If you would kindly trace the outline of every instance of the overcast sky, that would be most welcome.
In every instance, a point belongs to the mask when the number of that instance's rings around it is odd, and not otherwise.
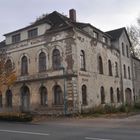
[[[68,11],[73,8],[76,9],[77,13],[77,21],[82,22],[90,23],[96,27],[104,31],[110,30],[130,25],[130,24],[134,24],[136,23],[136,19],[140,14],[140,0],[0,0],[0,41],[4,39],[3,34],[13,31],[26,26],[28,25],[41,15],[46,13],[50,13],[56,10],[57,11],[64,14],[64,15],[68,15]]]

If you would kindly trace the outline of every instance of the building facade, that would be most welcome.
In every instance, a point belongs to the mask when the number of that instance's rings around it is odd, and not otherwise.
[[[24,28],[5,34],[5,40],[1,44],[1,49],[5,48],[7,51],[9,64],[16,66],[15,67],[17,79],[13,86],[3,89],[1,97],[1,107],[2,111],[8,110],[9,111],[26,111],[40,113],[76,113],[101,105],[108,104],[118,106],[125,102],[132,103],[134,99],[133,89],[134,85],[132,71],[132,58],[130,54],[130,50],[131,44],[125,28],[123,28],[107,32],[104,32],[87,23],[81,23],[76,21],[76,12],[73,8],[70,12],[70,18],[66,17],[55,11],[39,19],[32,24]]]

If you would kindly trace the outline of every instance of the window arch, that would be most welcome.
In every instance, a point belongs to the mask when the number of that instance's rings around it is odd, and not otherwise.
[[[105,94],[103,85],[100,89],[101,99],[101,104],[104,104],[105,102]]]
[[[124,73],[124,78],[126,78],[126,67],[124,63],[123,67]]]
[[[13,68],[12,61],[9,59],[8,59],[5,64],[6,73],[7,72],[11,72]]]
[[[120,99],[121,100],[119,88],[117,88],[117,102],[120,103]]]
[[[83,85],[82,88],[82,103],[83,105],[87,105],[87,89],[86,85]]]
[[[112,69],[111,60],[108,60],[108,68],[109,76],[112,76]]]
[[[9,88],[6,92],[6,103],[7,107],[12,107],[12,92]]]
[[[111,86],[110,91],[110,99],[111,103],[114,103],[114,97],[113,88]]]
[[[80,54],[80,61],[81,67],[80,65],[81,69],[81,70],[85,70],[86,69],[85,58],[85,53],[82,49],[81,51]]]
[[[61,87],[59,85],[55,85],[57,86],[54,86],[54,104],[57,105],[62,105],[63,103],[63,97]]]
[[[52,61],[53,69],[55,70],[60,69],[61,65],[61,61],[60,52],[58,49],[54,49],[52,55]]]
[[[23,56],[21,60],[21,75],[25,75],[28,74],[28,60],[26,56]]]
[[[39,55],[39,72],[43,72],[46,71],[46,54],[43,52],[42,51]]]
[[[99,74],[103,74],[103,65],[102,58],[103,57],[99,56],[98,61],[99,73]]]
[[[41,105],[47,105],[48,104],[47,95],[47,91],[46,87],[42,86],[40,88],[40,101]]]
[[[128,65],[128,78],[131,79],[130,71],[130,67]]]
[[[124,43],[122,43],[122,55],[125,56],[124,45]]]

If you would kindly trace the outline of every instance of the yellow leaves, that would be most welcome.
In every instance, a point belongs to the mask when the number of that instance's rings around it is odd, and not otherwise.
[[[16,80],[16,76],[14,71],[13,73],[10,73],[6,78],[5,76],[6,81],[5,79],[5,83],[7,86],[11,86],[14,82]]]
[[[8,59],[5,59],[1,58],[1,55],[0,58],[0,89],[4,88],[2,87],[4,86],[8,86],[8,87],[12,85],[16,80],[16,76],[13,65],[10,59],[6,60]]]

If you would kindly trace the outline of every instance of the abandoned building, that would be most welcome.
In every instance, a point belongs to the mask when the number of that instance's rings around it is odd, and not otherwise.
[[[44,16],[28,26],[12,32],[5,34],[5,40],[0,45],[1,48],[6,48],[8,56],[8,62],[15,66],[17,79],[11,87],[4,90],[0,96],[0,106],[1,110],[16,111],[28,111],[40,113],[72,113],[81,112],[81,110],[85,110],[99,105],[110,104],[118,106],[125,102],[129,103],[133,103],[134,99],[138,99],[140,94],[139,80],[136,80],[137,75],[139,75],[139,71],[135,70],[137,66],[135,65],[140,65],[140,61],[130,55],[130,50],[131,44],[126,29],[122,28],[106,32],[100,30],[88,23],[76,22],[76,11],[72,8],[69,12],[69,18],[55,11]]]

